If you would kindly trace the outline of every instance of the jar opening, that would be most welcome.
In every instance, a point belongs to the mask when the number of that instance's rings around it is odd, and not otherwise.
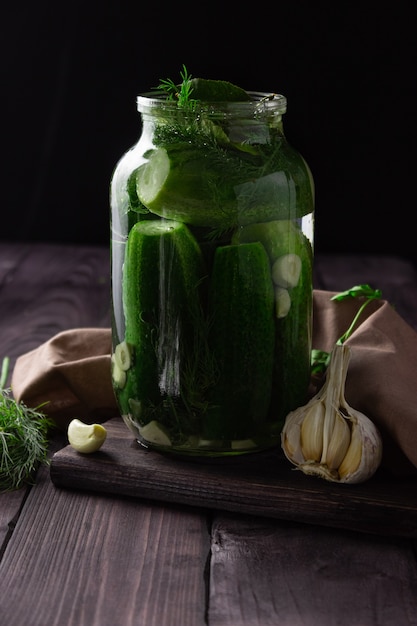
[[[215,115],[221,114],[235,116],[250,116],[266,114],[269,115],[281,115],[286,112],[287,102],[285,95],[265,92],[248,91],[251,100],[239,102],[206,102],[200,101],[191,109],[179,108],[176,100],[167,100],[167,94],[160,91],[151,91],[139,95],[137,98],[137,110],[142,113],[149,113],[154,110],[170,112],[179,111],[197,113],[202,112]]]

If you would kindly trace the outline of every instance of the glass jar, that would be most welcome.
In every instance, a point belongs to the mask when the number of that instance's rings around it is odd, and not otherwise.
[[[253,452],[277,446],[286,413],[305,403],[309,384],[312,320],[312,278],[314,214],[314,189],[312,175],[303,157],[286,141],[282,117],[286,110],[286,98],[282,95],[251,92],[248,102],[199,103],[185,110],[159,92],[150,92],[136,99],[143,127],[139,141],[119,160],[111,180],[112,332],[112,380],[121,415],[137,440],[145,447],[182,455],[223,457]]]

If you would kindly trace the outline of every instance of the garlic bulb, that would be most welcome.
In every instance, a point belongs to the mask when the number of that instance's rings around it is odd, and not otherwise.
[[[287,415],[281,435],[281,444],[286,458],[307,475],[315,475],[329,481],[344,483],[360,483],[370,478],[377,471],[382,459],[382,439],[377,427],[367,416],[349,406],[345,398],[345,384],[350,356],[350,348],[343,344],[336,344],[332,353],[324,385],[318,393],[305,405],[291,412]]]

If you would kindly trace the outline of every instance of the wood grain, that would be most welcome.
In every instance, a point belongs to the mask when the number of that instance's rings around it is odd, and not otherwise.
[[[209,550],[209,539],[205,517],[199,511],[181,509],[175,506],[161,507],[133,500],[93,495],[76,491],[68,492],[54,488],[46,471],[42,471],[36,486],[32,488],[22,516],[0,565],[0,623],[10,626],[81,626],[110,626],[123,625],[170,626],[177,624],[188,626],[204,626],[205,584],[203,575]]]
[[[251,482],[251,506],[257,515],[217,509],[226,499],[224,475],[211,473],[206,490],[218,485],[212,508],[180,503],[174,487],[171,502],[149,497],[126,496],[120,491],[110,494],[75,485],[64,489],[53,484],[49,468],[41,467],[34,487],[0,495],[0,624],[38,626],[133,626],[137,624],[168,626],[276,626],[370,626],[417,626],[415,540],[391,535],[393,523],[402,525],[403,534],[413,536],[415,525],[415,495],[404,505],[402,522],[396,509],[387,528],[375,528],[376,519],[387,515],[386,500],[394,497],[393,492],[382,494],[378,506],[364,494],[347,508],[340,497],[318,491],[298,500],[297,488],[281,498],[285,507],[292,501],[292,513],[318,516],[317,509],[331,517],[356,516],[368,518],[360,533],[324,525],[325,520],[310,519],[307,523],[261,515],[260,506],[268,507],[266,486],[260,481],[258,494]],[[40,345],[59,331],[82,326],[106,327],[110,325],[110,286],[109,249],[97,247],[47,244],[14,244],[0,243],[0,354],[14,358]],[[380,289],[410,325],[417,329],[417,279],[414,267],[404,260],[391,257],[333,255],[315,257],[315,287],[337,291],[365,282]],[[159,488],[169,485],[171,460],[161,473]],[[230,475],[238,493],[228,499],[236,506],[242,484],[238,475]],[[141,488],[152,489],[152,467],[142,479]],[[203,495],[198,483],[189,488],[187,498]],[[129,469],[118,470],[113,462],[116,475],[108,479],[116,484]],[[66,440],[52,441],[51,452],[64,448]],[[119,446],[126,451],[126,431],[121,429]],[[404,495],[398,486],[397,503]],[[372,523],[374,532],[368,533],[367,523]],[[368,519],[372,508],[377,517]]]
[[[303,525],[242,516],[223,515],[213,520],[208,623],[212,626],[322,626],[372,626],[415,625],[417,621],[417,579],[415,559],[407,540],[391,539]]]
[[[141,448],[134,440],[130,432],[119,417],[106,423],[108,434],[103,449],[91,455],[79,454],[70,445],[56,452],[51,462],[51,478],[56,486],[88,490],[195,506],[355,530],[380,534],[417,537],[417,479],[396,479],[380,472],[365,483],[357,485],[338,485],[294,471],[280,450],[211,462],[183,460]]]

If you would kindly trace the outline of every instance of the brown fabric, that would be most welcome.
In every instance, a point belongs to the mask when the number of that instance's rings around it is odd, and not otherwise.
[[[383,464],[395,474],[401,475],[417,473],[417,333],[401,318],[387,301],[380,300],[369,303],[361,315],[357,326],[346,343],[351,349],[351,355],[346,383],[345,394],[346,400],[351,406],[367,415],[380,429],[384,444]],[[313,329],[313,347],[321,350],[330,351],[334,343],[349,326],[362,303],[354,299],[341,302],[330,300],[334,292],[322,291],[314,291]]]
[[[53,419],[59,428],[66,429],[69,421],[75,417],[83,420],[101,422],[118,414],[115,398],[112,387],[110,374],[111,336],[109,329],[81,328],[61,332],[42,345],[18,358],[13,371],[11,386],[14,397],[32,407],[48,403],[41,409]]]
[[[417,334],[395,311],[386,300],[373,301],[365,308],[353,333],[346,343],[351,347],[351,357],[346,384],[346,399],[351,406],[369,416],[378,426],[384,439],[384,465],[397,474],[417,473]],[[87,421],[103,421],[118,414],[111,383],[110,368],[111,338],[110,329],[83,328],[61,332],[34,350],[18,358],[11,378],[14,397],[32,407],[47,402],[43,409],[54,419],[58,427],[64,429],[71,418],[78,417]],[[334,344],[351,323],[361,304],[358,300],[332,301],[333,292],[314,290],[313,347],[330,352]]]

